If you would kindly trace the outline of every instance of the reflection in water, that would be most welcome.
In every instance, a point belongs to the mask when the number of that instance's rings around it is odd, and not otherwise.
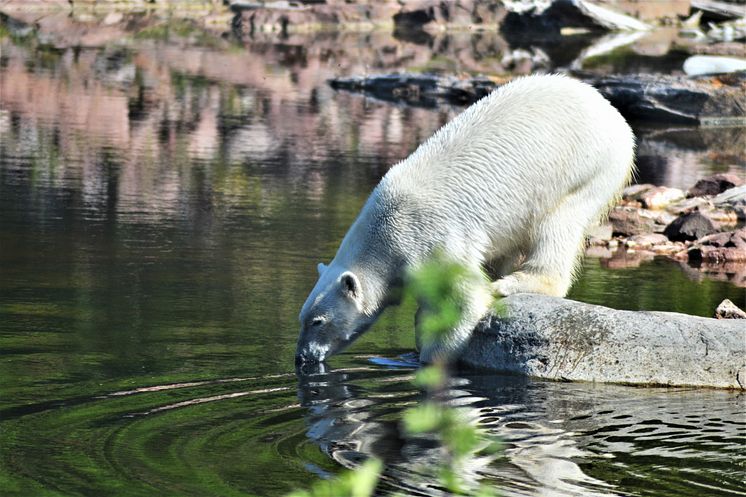
[[[447,402],[466,411],[471,419],[504,442],[505,452],[497,458],[477,457],[465,477],[474,484],[480,481],[492,482],[505,496],[611,496],[644,493],[651,484],[663,491],[655,495],[699,496],[706,487],[721,495],[739,495],[741,481],[739,468],[746,460],[741,444],[746,433],[742,396],[733,392],[680,389],[639,389],[627,387],[533,381],[522,378],[462,371],[452,378]],[[306,409],[307,436],[332,458],[346,467],[355,467],[364,458],[374,456],[383,459],[388,465],[384,478],[387,492],[404,491],[408,495],[440,495],[433,472],[441,455],[437,442],[404,434],[393,413],[419,402],[420,394],[408,385],[412,375],[406,369],[389,371],[390,375],[371,385],[371,377],[381,372],[365,368],[319,371],[298,376],[298,396]],[[668,475],[660,468],[677,468]]]

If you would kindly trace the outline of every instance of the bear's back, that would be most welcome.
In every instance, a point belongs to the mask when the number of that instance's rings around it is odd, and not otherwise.
[[[448,211],[462,221],[490,222],[490,212],[510,210],[516,222],[526,222],[531,210],[544,208],[549,209],[564,196],[599,174],[608,175],[610,182],[623,182],[629,173],[634,145],[634,137],[629,127],[617,110],[592,87],[584,83],[558,75],[520,77],[477,102],[439,130],[409,157],[390,170],[380,187],[417,199],[419,204]]]

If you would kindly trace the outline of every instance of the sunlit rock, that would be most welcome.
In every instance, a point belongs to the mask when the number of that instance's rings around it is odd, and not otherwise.
[[[501,300],[507,309],[505,318],[489,318],[480,323],[461,358],[464,363],[474,366],[549,379],[633,384],[640,385],[695,386],[740,389],[746,388],[746,330],[742,322],[698,317],[675,313],[622,311],[558,298],[532,294],[517,294]]]
[[[707,74],[719,74],[728,73],[746,70],[746,59],[742,59],[730,57],[703,55],[696,55],[688,58],[684,63],[683,69],[686,74],[691,76],[695,76]]]

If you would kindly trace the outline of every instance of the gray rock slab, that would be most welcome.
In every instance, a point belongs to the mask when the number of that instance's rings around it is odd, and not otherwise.
[[[742,320],[720,320],[666,312],[623,311],[559,298],[533,294],[518,294],[503,299],[507,312],[504,318],[488,317],[480,323],[459,360],[469,366],[554,380],[599,382],[649,386],[690,386],[735,389],[746,389],[746,323]]]

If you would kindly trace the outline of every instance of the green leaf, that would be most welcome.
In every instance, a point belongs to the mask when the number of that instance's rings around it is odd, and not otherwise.
[[[464,494],[461,479],[453,467],[442,466],[438,475],[440,484],[450,492],[456,494]]]
[[[403,414],[403,420],[405,429],[410,433],[415,434],[419,433],[432,432],[436,431],[441,425],[443,418],[442,408],[430,402],[417,407],[408,409]]]
[[[369,459],[355,471],[348,474],[351,479],[351,497],[368,497],[372,495],[374,491],[383,468],[382,461],[375,459]]]
[[[435,366],[427,366],[419,369],[415,375],[414,384],[419,387],[432,390],[441,386],[445,383],[445,373],[442,368]]]
[[[358,468],[344,473],[335,479],[318,481],[313,486],[311,492],[303,491],[295,491],[285,496],[288,497],[370,497],[374,491],[383,468],[382,462],[376,459],[369,459]]]
[[[445,442],[456,458],[461,458],[470,454],[475,450],[479,443],[480,439],[478,431],[476,428],[463,422],[455,423],[443,434]]]

